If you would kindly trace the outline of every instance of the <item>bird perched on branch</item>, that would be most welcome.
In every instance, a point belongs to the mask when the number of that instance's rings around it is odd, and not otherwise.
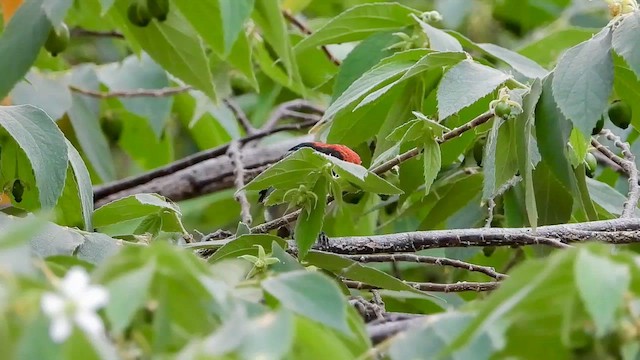
[[[321,142],[303,142],[289,149],[288,154],[302,148],[308,147],[327,155],[355,164],[360,165],[361,163],[361,159],[357,153],[345,145],[337,144],[329,144]],[[269,221],[279,217],[284,210],[282,206],[272,206],[265,208],[265,220]],[[272,188],[259,191],[259,197],[258,202],[263,203],[266,198],[273,190]],[[283,238],[291,235],[291,229],[287,226],[278,229],[278,235]],[[321,234],[321,238],[325,235]]]
[[[314,150],[339,159],[345,161],[359,165],[361,164],[361,160],[358,154],[347,146],[339,144],[330,144],[319,142],[303,142],[289,149],[288,154],[302,148],[308,147],[314,149]],[[263,203],[266,198],[273,189],[269,188],[259,192],[259,197],[258,202]]]

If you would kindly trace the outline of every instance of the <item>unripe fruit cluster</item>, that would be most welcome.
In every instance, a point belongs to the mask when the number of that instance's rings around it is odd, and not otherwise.
[[[169,0],[134,0],[128,7],[127,15],[130,22],[135,25],[141,27],[146,27],[151,21],[154,18],[161,22],[166,21],[169,11]]]

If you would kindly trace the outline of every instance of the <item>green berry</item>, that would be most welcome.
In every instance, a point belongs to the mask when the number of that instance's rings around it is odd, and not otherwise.
[[[632,109],[626,101],[622,100],[615,100],[609,107],[607,111],[610,119],[613,124],[622,129],[628,128],[632,118]]]
[[[147,8],[146,4],[137,1],[133,1],[129,6],[127,15],[129,20],[133,25],[141,27],[145,27],[152,21],[152,17]]]
[[[53,56],[56,56],[67,48],[70,41],[70,33],[68,28],[65,23],[61,23],[59,26],[53,27],[50,31],[47,39],[44,46],[47,51]]]
[[[600,133],[602,130],[604,126],[604,116],[600,116],[602,117],[597,121],[596,125],[593,129],[592,131],[592,135],[596,135]]]
[[[161,22],[165,21],[169,12],[169,0],[147,0],[146,3],[148,10],[152,17],[156,18]]]
[[[499,117],[506,120],[511,115],[512,111],[512,106],[507,103],[502,101],[497,103],[494,109],[494,114]]]
[[[586,165],[586,173],[588,177],[592,177],[595,173],[597,166],[597,160],[595,156],[591,153],[587,153],[584,160]]]

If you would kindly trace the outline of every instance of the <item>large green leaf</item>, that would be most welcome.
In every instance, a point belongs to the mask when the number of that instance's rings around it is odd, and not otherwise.
[[[409,16],[412,14],[419,15],[418,11],[407,7],[396,2],[365,4],[353,7],[335,17],[296,46],[296,51],[300,51],[306,48],[322,45],[361,40],[375,33],[385,31],[399,30],[406,26],[411,25],[414,20]]]
[[[231,50],[239,35],[243,30],[245,21],[249,18],[254,6],[255,0],[218,0],[219,4],[223,27],[224,41],[224,53],[228,54]]]
[[[94,207],[93,196],[93,190],[91,181],[87,167],[78,152],[69,141],[66,141],[68,150],[69,163],[72,171],[77,189],[76,193],[81,206],[82,217],[84,221],[84,229],[88,231],[93,231],[92,223],[92,219]]]
[[[51,24],[47,16],[43,7],[43,0],[27,0],[18,9],[4,29],[0,38],[0,68],[3,72],[0,82],[0,98],[4,98],[8,94],[15,84],[25,76],[34,62],[46,40],[49,32],[51,28]]]
[[[180,211],[176,205],[168,201],[162,196],[155,194],[148,194],[143,193],[125,197],[106,204],[95,210],[93,218],[94,226],[99,227],[139,218],[150,215],[159,214],[163,212],[172,212],[179,215]]]
[[[414,19],[418,22],[423,31],[426,35],[429,41],[429,48],[437,51],[448,52],[462,52],[463,50],[462,45],[454,37],[442,30],[434,27],[423,21],[414,15]]]
[[[231,2],[227,0],[204,0],[200,1],[180,0],[176,0],[174,3],[190,24],[198,33],[207,44],[219,54],[224,54],[225,44],[223,28],[225,20],[221,12],[221,3]],[[243,3],[245,0],[233,1],[237,3]],[[202,16],[202,14],[208,14],[208,16]]]
[[[41,208],[50,209],[54,207],[63,190],[68,163],[67,147],[64,136],[51,118],[41,110],[29,105],[12,106],[0,107],[0,126],[12,137],[30,161],[38,190]]]
[[[328,277],[320,273],[303,270],[284,273],[261,282],[263,289],[277,299],[286,308],[296,313],[340,331],[347,334],[351,333],[347,321],[346,303],[338,286]]]
[[[526,77],[533,78],[544,78],[548,73],[548,71],[532,60],[515,52],[497,45],[488,43],[484,43],[482,44],[477,44],[481,49],[493,56],[505,62],[515,70]]]
[[[625,60],[631,69],[635,72],[636,76],[640,78],[640,47],[637,40],[640,35],[640,12],[635,12],[625,17],[621,24],[616,27],[613,33],[612,44],[614,50],[618,54]]]
[[[151,261],[136,269],[127,271],[123,275],[110,280],[106,285],[111,296],[111,300],[106,307],[105,314],[112,326],[112,330],[116,333],[121,333],[131,322],[137,310],[143,307],[148,295],[156,266],[155,261]]]
[[[127,13],[128,1],[118,0],[111,12],[112,16],[125,30],[125,36],[136,42],[150,55],[152,59],[173,75],[203,92],[213,99],[216,99],[216,92],[211,71],[203,44],[195,31],[179,12],[170,11],[167,20],[163,22],[153,21],[146,27],[142,28],[131,24],[127,19]]]
[[[437,95],[438,111],[438,115],[440,119],[444,119],[458,112],[464,108],[474,103],[493,91],[500,85],[510,78],[507,74],[484,65],[479,64],[471,60],[465,60],[454,66],[445,73],[438,87]]]
[[[318,197],[312,207],[305,207],[297,220],[294,236],[298,247],[298,255],[299,259],[304,259],[307,253],[317,240],[322,229],[326,206],[326,200],[329,190],[329,184],[325,175],[318,178],[312,191]]]
[[[530,43],[518,50],[518,53],[546,67],[555,65],[557,58],[568,48],[576,45],[591,38],[594,32],[590,29],[578,28],[563,28],[550,32],[545,36]]]
[[[589,137],[597,122],[606,108],[613,84],[613,61],[611,51],[611,30],[607,27],[592,38],[566,51],[559,61],[554,73],[552,84],[553,94],[556,102],[565,117],[573,122],[574,126],[581,131],[585,137]]]

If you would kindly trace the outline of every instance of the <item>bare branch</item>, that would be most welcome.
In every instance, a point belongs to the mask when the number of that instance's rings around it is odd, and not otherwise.
[[[194,154],[167,165],[139,175],[127,178],[108,184],[94,187],[94,202],[97,202],[106,197],[149,182],[155,179],[170,175],[210,159],[222,156],[228,151],[229,143],[221,146]],[[260,139],[279,132],[304,129],[312,126],[317,122],[313,121],[306,121],[300,123],[283,125],[272,129],[262,130],[254,134],[238,139],[238,142],[242,145],[254,140]],[[278,160],[274,158],[274,162]]]
[[[635,157],[631,151],[628,143],[624,142],[616,135],[606,128],[600,133],[615,144],[614,145],[622,150],[622,154],[624,158],[618,156],[596,140],[592,138],[591,143],[594,147],[604,155],[622,168],[628,176],[629,189],[627,199],[624,204],[621,217],[626,218],[633,217],[639,201],[640,199],[640,186],[638,183],[640,176],[635,161]]]
[[[495,200],[496,198],[501,196],[505,193],[510,189],[519,183],[523,179],[518,175],[516,175],[510,179],[497,189],[497,191],[487,200],[487,204],[488,216],[485,223],[485,227],[490,227],[494,217],[494,209],[496,205]]]
[[[290,100],[279,105],[276,109],[272,111],[271,115],[261,128],[264,131],[274,128],[278,122],[286,118],[290,118],[304,120],[314,120],[317,122],[321,119],[314,117],[309,117],[309,114],[304,114],[304,116],[297,116],[297,114],[303,114],[300,112],[305,111],[317,115],[323,115],[324,110],[303,99]]]
[[[245,176],[244,165],[242,161],[242,155],[240,145],[238,141],[232,141],[227,152],[234,166],[234,174],[235,178],[234,183],[236,187],[235,199],[240,203],[241,209],[241,216],[242,222],[248,225],[252,224],[252,218],[250,208],[250,204],[247,198],[246,192],[244,189],[245,184],[244,179]]]
[[[499,273],[492,267],[477,265],[462,261],[453,259],[438,257],[427,256],[411,254],[372,254],[370,255],[344,255],[348,258],[362,263],[397,262],[409,262],[431,264],[443,266],[448,266],[463,269],[474,272],[479,272],[484,274],[497,280],[502,280],[508,277],[507,275]]]
[[[404,282],[406,284],[420,291],[443,292],[458,292],[473,291],[478,292],[494,290],[499,286],[499,282],[460,282],[452,284],[425,283],[417,282]],[[341,281],[349,288],[360,290],[380,289],[381,288],[358,281],[345,280]]]
[[[293,25],[297,28],[303,33],[309,36],[312,32],[305,24],[293,16],[288,10],[284,10],[283,13],[284,17]],[[320,47],[330,61],[337,66],[341,66],[341,62],[331,54],[327,47],[323,45]]]
[[[120,39],[124,39],[124,35],[121,33],[114,30],[104,31],[90,30],[79,27],[76,27],[71,30],[71,36],[76,37],[100,37]]]
[[[224,104],[230,109],[238,121],[241,126],[249,136],[250,135],[257,133],[257,130],[251,123],[244,112],[235,101],[229,98],[225,98],[227,99],[223,99]]]
[[[104,92],[85,89],[70,85],[69,89],[74,92],[88,96],[101,99],[120,97],[126,98],[143,97],[166,97],[186,92],[193,89],[191,86],[170,87],[157,89],[142,89]]]

